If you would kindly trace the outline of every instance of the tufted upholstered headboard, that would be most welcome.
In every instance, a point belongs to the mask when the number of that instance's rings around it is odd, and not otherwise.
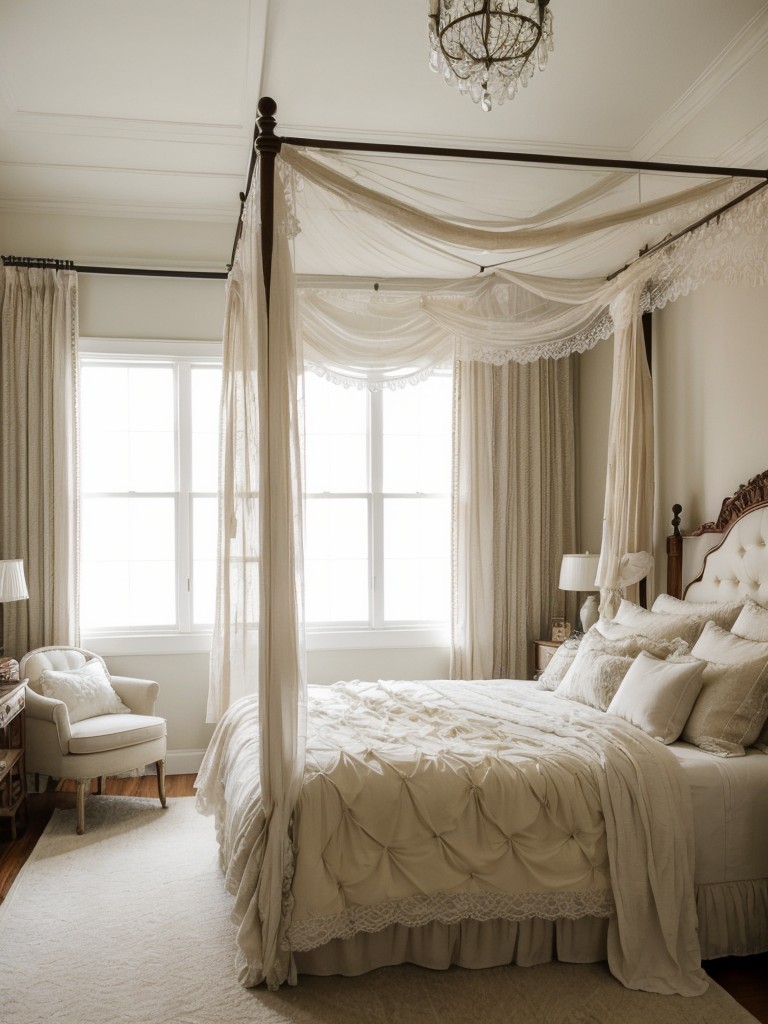
[[[685,575],[691,580],[684,588],[683,579],[685,556],[683,538],[679,531],[680,505],[674,506],[673,533],[667,541],[668,563],[668,593],[694,601],[731,601],[739,597],[749,596],[764,605],[768,605],[768,470],[752,479],[723,501],[720,514],[714,522],[707,523],[692,532],[685,542],[695,548],[696,567]]]

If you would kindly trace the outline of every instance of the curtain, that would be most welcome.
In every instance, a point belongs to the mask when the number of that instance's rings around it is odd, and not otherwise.
[[[601,614],[609,616],[616,612],[622,593],[636,600],[636,591],[626,591],[651,572],[652,562],[654,491],[653,397],[651,377],[645,350],[641,321],[636,314],[643,282],[638,282],[618,297],[611,305],[611,314],[615,324],[614,356],[602,546],[596,581],[601,589]]]
[[[235,908],[236,917],[250,921],[240,935],[241,960],[240,981],[249,986],[264,980],[273,988],[290,975],[290,957],[281,946],[285,927],[284,884],[291,871],[290,819],[304,768],[306,691],[303,634],[301,427],[301,349],[294,323],[294,290],[289,248],[287,210],[279,189],[275,198],[271,302],[267,311],[262,260],[259,181],[257,176],[244,210],[242,236],[229,280],[226,309],[221,420],[218,586],[209,686],[208,719],[215,722],[240,695],[258,693],[260,728],[259,777],[265,822],[249,868],[259,876],[252,906]]]
[[[575,364],[572,358],[525,364],[509,363],[499,366],[457,360],[455,371],[454,448],[455,458],[453,550],[454,584],[451,677],[457,679],[528,678],[530,639],[547,636],[552,615],[563,612],[564,595],[557,589],[562,553],[575,550],[576,532],[575,440]]]
[[[0,485],[2,505],[0,544],[3,558],[23,558],[30,596],[29,600],[3,605],[5,653],[17,658],[37,646],[76,644],[78,640],[78,482],[76,436],[77,406],[77,273],[36,267],[3,266],[0,270],[0,438],[2,446]]]

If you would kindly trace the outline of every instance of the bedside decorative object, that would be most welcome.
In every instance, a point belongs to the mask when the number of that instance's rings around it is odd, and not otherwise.
[[[561,617],[556,617],[552,619],[551,640],[558,643],[562,643],[570,636],[572,631],[571,624]]]
[[[599,559],[599,555],[587,553],[581,554],[563,554],[559,584],[559,589],[571,592],[589,592],[580,612],[582,629],[585,633],[598,619],[599,615],[597,599],[594,594],[599,590],[595,582]]]

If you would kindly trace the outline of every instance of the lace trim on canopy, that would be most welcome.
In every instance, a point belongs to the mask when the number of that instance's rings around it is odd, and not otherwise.
[[[308,951],[335,939],[348,939],[360,932],[374,933],[395,924],[418,927],[437,921],[443,924],[455,924],[467,919],[482,921],[494,920],[523,921],[537,918],[552,921],[559,919],[577,920],[586,916],[606,918],[615,913],[615,903],[610,889],[590,892],[554,892],[506,894],[495,892],[483,893],[441,894],[433,896],[414,896],[393,900],[367,907],[356,907],[328,917],[311,919],[293,924],[287,930],[288,947],[293,951]]]
[[[579,332],[568,339],[528,346],[523,349],[513,351],[500,349],[457,339],[457,358],[466,361],[475,361],[500,366],[512,361],[520,363],[531,363],[543,359],[561,359],[575,353],[582,353],[595,347],[599,342],[608,339],[614,332],[614,322],[607,308],[601,315],[588,329]]]
[[[337,371],[332,370],[325,366],[305,359],[305,369],[330,382],[348,389],[365,390],[376,392],[387,390],[400,390],[410,385],[414,386],[430,378],[437,372],[451,367],[453,360],[438,362],[413,374],[403,375],[393,378],[373,380],[345,375]]]

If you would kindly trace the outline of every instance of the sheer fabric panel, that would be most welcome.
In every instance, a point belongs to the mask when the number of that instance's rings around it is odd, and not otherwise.
[[[2,448],[0,486],[2,494],[1,552],[3,558],[23,558],[30,599],[3,605],[4,653],[17,658],[36,646],[78,644],[78,480],[76,443],[77,347],[78,342],[77,275],[72,271],[19,267],[0,267],[0,357]]]
[[[456,361],[454,540],[454,612],[451,677],[459,679],[528,678],[530,640],[547,635],[552,615],[563,613],[564,596],[558,589],[562,553],[576,549],[575,431],[575,361],[571,358],[522,365],[511,363],[496,367],[481,363]]]

